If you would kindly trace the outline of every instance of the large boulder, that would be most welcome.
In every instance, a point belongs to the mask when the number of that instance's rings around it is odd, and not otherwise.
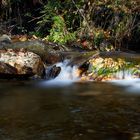
[[[41,40],[34,40],[26,41],[14,42],[10,44],[11,43],[6,43],[7,40],[8,42],[8,36],[2,36],[0,39],[0,49],[20,49],[22,48],[39,55],[43,61],[47,63],[48,64],[53,64],[61,61],[62,59],[62,57],[61,52],[68,51],[70,50],[67,47],[59,45],[57,45],[53,43],[46,42]]]
[[[4,75],[8,74],[9,75],[13,75],[13,77],[17,77],[21,76],[24,77],[24,75],[27,76],[36,76],[41,77],[43,75],[44,69],[44,65],[40,57],[36,54],[32,52],[27,51],[23,49],[15,50],[11,49],[3,50],[5,49],[1,50],[0,51],[0,75]]]
[[[6,44],[1,43],[0,45],[0,49],[22,49],[22,48],[26,50],[37,54],[42,58],[44,58],[46,54],[48,51],[46,46],[45,43],[39,40],[34,40],[30,41],[18,42],[16,42],[9,44],[8,43]],[[3,42],[1,39],[0,42]]]

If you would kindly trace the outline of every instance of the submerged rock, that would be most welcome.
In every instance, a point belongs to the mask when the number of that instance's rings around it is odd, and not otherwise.
[[[22,76],[24,79],[24,75],[29,77],[32,76],[36,76],[41,77],[43,75],[44,69],[44,65],[40,57],[36,54],[32,52],[27,51],[23,49],[16,50],[8,49],[6,50],[0,50],[0,75],[5,74],[3,75],[9,74],[16,78],[18,76]]]

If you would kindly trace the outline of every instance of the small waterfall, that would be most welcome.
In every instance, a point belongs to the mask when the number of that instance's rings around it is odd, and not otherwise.
[[[131,69],[127,70],[120,71],[116,73],[115,74],[116,79],[117,79],[119,80],[114,80],[110,81],[111,83],[116,85],[123,86],[124,86],[127,92],[134,93],[138,93],[139,95],[140,91],[140,78],[134,74],[133,75],[133,70]]]
[[[60,85],[64,86],[62,85],[67,85],[72,83],[76,81],[78,81],[79,78],[77,77],[79,77],[78,72],[78,68],[75,64],[74,66],[69,65],[70,60],[65,60],[62,62],[56,63],[54,66],[58,68],[59,67],[61,69],[59,74],[53,79],[47,80],[45,83],[45,84],[50,85]],[[47,72],[45,73],[48,73],[48,69]],[[50,72],[50,69],[49,70]]]
[[[64,60],[66,61],[56,64],[56,66],[61,67],[61,71],[59,75],[57,75],[59,76],[54,79],[59,81],[60,80],[61,80],[68,81],[66,80],[70,81],[68,80],[73,81],[77,81],[78,79],[78,75],[77,70],[78,70],[77,66],[69,66],[68,63],[69,65],[69,60]]]
[[[134,79],[134,75],[132,70],[130,69],[126,70],[122,70],[115,73],[114,76],[116,79],[126,79],[124,80]]]

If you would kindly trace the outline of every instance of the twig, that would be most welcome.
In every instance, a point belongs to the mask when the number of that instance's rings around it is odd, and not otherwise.
[[[45,15],[43,15],[39,17],[35,17],[29,21],[27,22],[29,23],[35,20],[37,20],[43,17]]]
[[[76,4],[74,0],[72,0],[73,4],[74,4],[78,11],[81,15],[86,23],[89,30],[90,30],[90,26],[89,26],[88,22],[85,17]]]

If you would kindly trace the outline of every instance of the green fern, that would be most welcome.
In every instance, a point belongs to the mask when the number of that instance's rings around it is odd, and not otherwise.
[[[70,40],[74,40],[76,37],[75,32],[73,33],[68,32],[68,30],[67,30],[65,22],[62,16],[54,16],[53,19],[54,23],[51,30],[50,31],[50,35],[48,36],[47,37],[48,40],[51,41],[61,44],[65,44],[66,42]]]

